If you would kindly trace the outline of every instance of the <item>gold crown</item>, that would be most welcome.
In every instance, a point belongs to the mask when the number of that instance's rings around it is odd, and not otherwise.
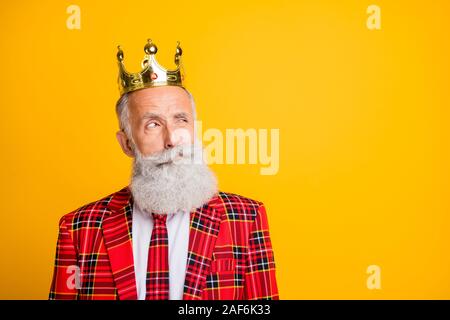
[[[156,46],[150,38],[148,41],[144,48],[145,54],[144,58],[141,64],[142,70],[137,73],[131,73],[126,70],[123,62],[124,54],[120,46],[118,46],[118,51],[117,55],[119,70],[119,75],[118,80],[120,95],[137,90],[145,88],[161,86],[177,86],[184,87],[183,82],[185,76],[181,60],[182,50],[178,41],[175,56],[175,63],[177,67],[175,70],[168,70],[159,65],[155,57],[157,50]]]

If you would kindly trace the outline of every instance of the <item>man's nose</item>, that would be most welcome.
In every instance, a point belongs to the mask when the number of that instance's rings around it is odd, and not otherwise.
[[[164,143],[164,147],[165,149],[169,149],[175,147],[177,143],[176,140],[176,136],[173,131],[169,128],[167,127],[165,131]]]
[[[164,143],[164,147],[165,149],[169,149],[174,147],[174,141],[173,143],[172,138],[170,134],[166,134],[166,137]]]
[[[182,144],[187,143],[191,140],[191,136],[188,130],[180,128],[176,128],[172,129],[168,127],[166,129],[164,145],[165,149],[169,149]]]
[[[165,149],[170,149],[174,147],[174,144],[170,141],[169,141],[165,143]]]

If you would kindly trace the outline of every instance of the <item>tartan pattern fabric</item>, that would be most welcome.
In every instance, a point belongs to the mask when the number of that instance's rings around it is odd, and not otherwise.
[[[186,274],[183,297],[186,300],[279,299],[276,277],[274,256],[270,236],[266,211],[263,203],[232,193],[219,192],[205,204],[190,213],[190,228]],[[133,200],[129,186],[108,196],[79,208],[63,216],[60,221],[53,278],[48,299],[72,299],[87,300],[110,299],[137,299],[132,246],[131,219]],[[79,279],[79,286],[74,286],[74,273]]]
[[[157,214],[152,214],[154,220],[154,224],[151,236],[149,248],[147,268],[146,287],[146,300],[169,300],[169,273],[168,250],[168,233],[166,223],[167,219],[167,215]]]

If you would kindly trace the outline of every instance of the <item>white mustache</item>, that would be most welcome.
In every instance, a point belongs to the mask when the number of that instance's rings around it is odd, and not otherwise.
[[[153,166],[158,166],[164,164],[176,164],[183,161],[180,160],[190,160],[192,155],[194,151],[194,145],[179,145],[167,150],[165,150],[157,154],[152,155],[144,157],[141,159],[148,164],[153,164]]]

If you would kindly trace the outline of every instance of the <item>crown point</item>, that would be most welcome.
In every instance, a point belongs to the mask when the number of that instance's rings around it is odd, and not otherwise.
[[[122,50],[120,46],[120,45],[117,46],[118,50],[117,54],[117,58],[119,61],[123,61],[124,55]]]
[[[175,58],[175,64],[178,65],[179,65],[180,61],[180,58],[182,54],[182,50],[180,46],[180,42],[178,40],[177,43]]]
[[[176,53],[176,55],[181,56],[182,54],[182,49],[179,45],[179,41],[177,44]]]
[[[157,48],[155,44],[154,43],[153,44],[151,39],[149,39],[148,38],[147,43],[144,48],[145,53],[148,54],[156,54],[157,52]]]

